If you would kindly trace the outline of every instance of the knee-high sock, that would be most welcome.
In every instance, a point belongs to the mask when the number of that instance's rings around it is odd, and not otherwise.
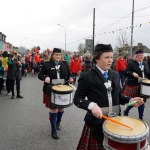
[[[64,112],[63,110],[62,112],[58,112],[57,115],[57,123],[59,124],[61,121],[62,116]]]
[[[50,118],[51,130],[52,132],[56,132],[56,128],[57,118],[57,113],[52,113],[50,112],[49,114]]]
[[[144,112],[144,104],[142,104],[142,105],[138,107],[139,117],[139,119],[142,119]]]

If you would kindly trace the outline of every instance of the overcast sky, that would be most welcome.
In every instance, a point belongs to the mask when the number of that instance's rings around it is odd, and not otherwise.
[[[1,5],[0,12],[1,19],[0,26],[0,32],[3,32],[7,36],[6,41],[11,43],[15,46],[23,46],[30,49],[34,46],[40,46],[42,50],[48,48],[52,49],[55,47],[65,49],[65,29],[57,24],[63,25],[66,29],[66,36],[67,50],[76,51],[78,47],[79,43],[85,43],[85,38],[91,38],[88,36],[91,36],[93,31],[93,8],[95,8],[95,32],[96,36],[95,39],[95,43],[112,44],[113,48],[119,44],[117,39],[120,33],[126,31],[129,38],[129,45],[130,43],[130,35],[131,29],[126,28],[131,26],[132,8],[132,0],[1,0],[0,5]],[[135,0],[135,4],[134,25],[138,25],[134,29],[133,45],[136,45],[141,42],[150,48],[150,0]],[[122,29],[119,31],[117,30]]]

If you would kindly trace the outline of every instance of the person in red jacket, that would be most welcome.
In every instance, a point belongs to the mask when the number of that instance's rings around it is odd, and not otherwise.
[[[80,74],[81,68],[81,60],[77,54],[73,57],[75,58],[71,60],[70,65],[70,70],[72,74],[72,76],[74,79],[74,85],[76,82],[76,76]]]
[[[126,68],[127,64],[126,60],[124,59],[123,54],[120,54],[120,55],[116,62],[116,70],[119,74],[121,82],[121,86],[123,87],[124,83],[124,72]]]

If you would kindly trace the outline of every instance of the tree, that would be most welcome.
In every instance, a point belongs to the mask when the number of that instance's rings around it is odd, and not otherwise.
[[[34,52],[35,48],[36,48],[38,47],[34,46],[31,48],[31,52]]]
[[[83,43],[81,43],[78,45],[79,55],[83,55],[84,53],[85,44]]]
[[[119,35],[117,40],[118,40],[119,53],[124,53],[124,54],[129,52],[129,47],[128,43],[129,35],[128,36],[126,30],[124,33],[123,31],[119,33],[121,34]]]

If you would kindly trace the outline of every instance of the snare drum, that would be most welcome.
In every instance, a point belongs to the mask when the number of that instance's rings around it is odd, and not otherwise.
[[[150,97],[150,80],[142,80],[141,87],[141,95],[147,96]]]
[[[131,127],[133,128],[131,129],[120,125],[110,121],[105,121],[103,125],[104,139],[103,143],[105,148],[105,149],[110,150],[146,150],[148,146],[147,141],[148,140],[146,140],[149,134],[149,129],[148,125],[144,122],[138,119],[125,116],[125,117],[118,116],[113,118],[114,119]]]
[[[73,90],[70,86],[66,85],[56,85],[52,87],[51,92],[51,103],[56,106],[59,107],[69,107],[73,102],[73,98],[72,94]]]

